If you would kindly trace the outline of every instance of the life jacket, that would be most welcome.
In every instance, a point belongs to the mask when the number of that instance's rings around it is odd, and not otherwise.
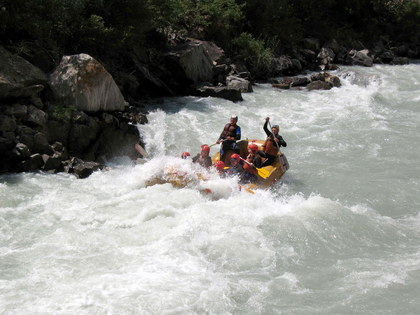
[[[226,170],[226,174],[231,175],[237,175],[242,176],[244,171],[243,166],[242,166],[239,164],[235,165],[237,166],[232,166],[227,169]]]
[[[229,123],[227,124],[226,124],[222,133],[220,136],[220,139],[224,139],[228,137],[232,137],[236,139],[237,137],[236,131],[239,126],[237,125],[233,125]],[[237,140],[239,140],[238,138]]]
[[[197,163],[203,167],[207,168],[211,166],[212,165],[212,161],[210,157],[209,156],[205,157],[202,157],[200,153],[193,158],[193,163]]]
[[[267,137],[263,146],[264,148],[264,153],[268,154],[269,155],[276,156],[278,152],[278,150],[277,146],[274,142],[271,137]]]
[[[245,171],[246,172],[250,173],[257,176],[258,172],[255,167],[248,164],[249,163],[244,163],[243,167]]]

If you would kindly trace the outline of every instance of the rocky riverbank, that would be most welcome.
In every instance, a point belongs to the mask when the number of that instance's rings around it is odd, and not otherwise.
[[[328,72],[337,68],[336,64],[371,66],[375,63],[406,64],[410,57],[418,56],[418,47],[401,47],[391,50],[379,45],[372,52],[366,49],[348,50],[332,41],[323,45],[316,39],[307,39],[302,49],[291,56],[280,56],[272,59],[270,69],[264,74],[254,78],[241,60],[228,58],[221,48],[212,43],[188,38],[173,45],[171,50],[162,55],[158,62],[146,64],[133,57],[131,61],[135,66],[135,70],[129,73],[127,69],[112,69],[113,75],[93,57],[85,54],[62,56],[61,61],[48,73],[38,67],[45,58],[29,58],[33,63],[0,46],[0,172],[24,172],[40,170],[53,173],[64,171],[82,178],[89,176],[93,171],[103,168],[108,160],[118,156],[127,156],[135,160],[139,155],[133,145],[142,141],[135,125],[148,122],[142,108],[142,96],[148,97],[178,95],[190,95],[220,97],[236,102],[242,100],[241,94],[252,92],[252,84],[257,81],[271,82],[274,88],[330,89],[341,85],[339,78]],[[306,75],[307,70],[320,72],[318,74]],[[269,79],[273,77],[283,77],[280,79]]]

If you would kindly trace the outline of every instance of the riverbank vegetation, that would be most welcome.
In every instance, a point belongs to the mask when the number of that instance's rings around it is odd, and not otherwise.
[[[250,68],[264,68],[269,55],[292,54],[303,46],[303,39],[308,38],[315,38],[324,42],[332,39],[351,48],[368,47],[378,42],[396,47],[401,43],[418,45],[420,41],[420,2],[416,0],[344,0],[340,1],[328,0],[281,0],[275,1],[239,0],[59,0],[0,0],[0,41],[21,55],[34,55],[34,47],[47,51],[56,64],[62,54],[88,53],[105,62],[110,68],[116,61],[121,67],[126,54],[134,52],[143,62],[150,62],[153,57],[164,51],[166,46],[178,38],[187,37],[213,41],[224,49],[228,55],[242,57]],[[39,58],[37,64],[47,72],[54,66],[47,61],[43,65]],[[418,56],[419,52],[413,52]]]

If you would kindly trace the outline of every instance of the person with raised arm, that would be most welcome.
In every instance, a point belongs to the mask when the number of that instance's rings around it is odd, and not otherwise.
[[[281,146],[286,147],[287,145],[283,137],[279,135],[279,126],[275,125],[271,126],[270,121],[269,123],[270,118],[266,116],[265,121],[263,128],[267,136],[266,140],[262,147],[263,147],[263,151],[259,151],[259,154],[266,159],[261,166],[262,167],[274,164],[277,158],[278,153]],[[270,124],[271,130],[266,126]]]

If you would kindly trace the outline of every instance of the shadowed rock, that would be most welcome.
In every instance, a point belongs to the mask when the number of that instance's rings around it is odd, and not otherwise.
[[[14,97],[14,98],[30,96],[37,93],[42,90],[47,82],[47,77],[41,70],[19,56],[13,54],[0,46],[0,99]]]

